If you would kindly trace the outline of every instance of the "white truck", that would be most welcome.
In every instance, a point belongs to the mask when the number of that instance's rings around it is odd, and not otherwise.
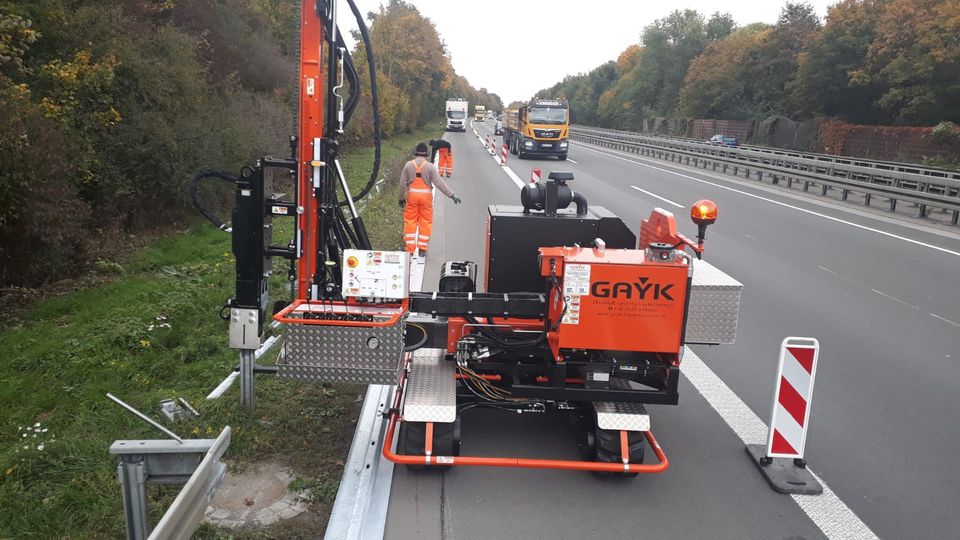
[[[466,131],[466,126],[468,111],[468,104],[466,100],[461,98],[449,99],[446,102],[446,131]]]

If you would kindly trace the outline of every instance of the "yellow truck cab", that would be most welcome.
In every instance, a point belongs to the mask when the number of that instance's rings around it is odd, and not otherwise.
[[[565,100],[548,100],[535,98],[519,107],[506,109],[503,116],[503,132],[504,142],[512,153],[523,159],[529,156],[555,156],[562,160],[566,160],[568,151],[569,105]]]

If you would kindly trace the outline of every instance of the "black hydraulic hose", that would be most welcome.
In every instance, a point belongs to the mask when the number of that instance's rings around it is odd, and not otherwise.
[[[359,102],[360,94],[360,90],[359,77],[351,56],[342,37],[342,33],[338,31],[337,47],[344,50],[343,57],[345,68],[345,76],[350,85],[350,92],[345,104],[344,117],[344,126],[348,125]]]
[[[477,326],[478,332],[486,339],[505,349],[521,349],[533,347],[542,343],[547,337],[546,332],[539,334],[536,338],[530,339],[517,339],[511,336],[512,332],[506,333],[501,333],[486,327],[473,317],[467,317],[468,321]]]
[[[373,167],[369,181],[359,193],[353,197],[354,202],[361,200],[372,190],[376,183],[379,172],[381,157],[381,122],[378,89],[376,78],[376,69],[374,56],[368,30],[364,21],[363,17],[354,0],[347,1],[356,19],[364,46],[369,70],[371,90],[371,97],[373,117],[373,135],[375,150]]]
[[[201,180],[209,178],[213,178],[236,184],[239,179],[236,177],[220,171],[210,170],[203,170],[196,174],[191,181],[189,187],[189,194],[194,207],[210,222],[219,229],[227,232],[231,232],[231,228],[210,210],[201,205],[199,198],[198,188]]]

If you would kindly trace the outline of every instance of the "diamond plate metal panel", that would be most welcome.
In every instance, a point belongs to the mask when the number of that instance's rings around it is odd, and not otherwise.
[[[402,412],[404,421],[449,423],[456,421],[456,370],[454,362],[444,360],[446,350],[422,348],[414,351],[407,383]]]
[[[650,431],[650,419],[642,403],[603,402],[594,402],[594,408],[597,414],[597,423],[600,428],[608,430],[645,431]]]
[[[277,362],[278,377],[318,382],[332,382],[362,384],[396,384],[402,367],[403,350],[402,321],[387,327],[353,327],[295,324],[287,325],[283,352]]]
[[[735,343],[738,322],[740,302],[743,285],[735,279],[703,260],[694,260],[692,287],[686,328],[685,341],[689,343],[730,344]]]

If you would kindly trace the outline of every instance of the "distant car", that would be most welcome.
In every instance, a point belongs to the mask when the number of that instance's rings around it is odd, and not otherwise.
[[[503,134],[502,122],[499,120],[497,120],[495,126],[494,131],[494,135],[499,136]]]
[[[728,136],[720,134],[716,134],[709,139],[709,142],[712,144],[733,147],[739,146],[739,142],[736,137]]]

